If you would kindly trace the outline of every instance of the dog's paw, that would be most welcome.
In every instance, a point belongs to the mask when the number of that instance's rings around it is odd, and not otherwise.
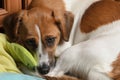
[[[49,72],[46,76],[56,77],[60,77],[64,75],[64,72],[62,71],[57,72],[53,71],[51,72]]]
[[[53,77],[57,74],[55,72],[49,72],[49,73],[45,75],[47,76]]]

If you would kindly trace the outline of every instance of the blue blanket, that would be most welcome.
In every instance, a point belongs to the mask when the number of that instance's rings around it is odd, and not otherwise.
[[[0,80],[46,80],[41,78],[36,77],[23,74],[13,73],[0,73]]]

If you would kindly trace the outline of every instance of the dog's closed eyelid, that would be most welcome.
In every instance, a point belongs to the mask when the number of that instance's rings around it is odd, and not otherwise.
[[[50,47],[53,46],[55,41],[56,37],[47,37],[45,40],[45,42],[49,48]]]
[[[28,38],[25,42],[26,44],[30,46],[34,46],[36,48],[37,47],[36,40],[33,38],[29,39]]]
[[[53,37],[51,38],[47,38],[46,41],[50,42],[54,42],[55,40],[55,38]]]

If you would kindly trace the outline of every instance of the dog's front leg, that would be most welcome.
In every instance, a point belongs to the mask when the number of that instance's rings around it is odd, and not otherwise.
[[[64,67],[63,68],[61,67],[62,63],[59,63],[58,65],[56,65],[56,67],[51,71],[47,75],[47,76],[51,76],[51,77],[60,77],[64,75],[65,72],[67,71],[62,69],[64,69]],[[58,63],[58,62],[57,62]],[[61,65],[60,64],[61,64]]]
[[[58,58],[55,68],[46,75],[49,76],[53,76],[51,77],[55,76],[53,77],[58,77],[62,76],[73,68],[74,65],[75,67],[75,63],[77,59],[78,58],[79,58],[78,54],[79,52],[77,51],[81,49],[76,49],[76,47],[72,46],[74,47],[71,47],[64,51],[63,52],[59,58]]]

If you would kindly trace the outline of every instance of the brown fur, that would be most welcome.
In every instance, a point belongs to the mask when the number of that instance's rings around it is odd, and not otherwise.
[[[82,20],[80,24],[80,28],[82,32],[87,33],[91,32],[91,31],[95,30],[101,26],[102,25],[104,25],[112,22],[113,21],[120,19],[120,4],[118,2],[110,0],[106,0],[104,1],[100,1],[95,3],[88,8],[83,16]]]
[[[115,80],[120,80],[120,55],[119,55],[116,61],[113,62],[112,67],[113,65],[113,69],[109,74],[109,76]]]
[[[120,1],[120,0],[114,0],[116,1]]]
[[[66,10],[65,9],[64,2],[61,0],[38,0],[40,1],[36,0],[33,0],[28,8],[29,9],[33,8],[34,7],[38,7],[43,10],[43,12],[48,9],[52,11],[56,20],[56,22],[57,20],[59,24],[60,22],[60,26],[59,26],[62,33],[63,39],[67,41],[69,38],[69,34],[70,32],[66,29],[68,29],[65,21],[66,21],[64,17]],[[69,16],[68,14],[67,16]]]

